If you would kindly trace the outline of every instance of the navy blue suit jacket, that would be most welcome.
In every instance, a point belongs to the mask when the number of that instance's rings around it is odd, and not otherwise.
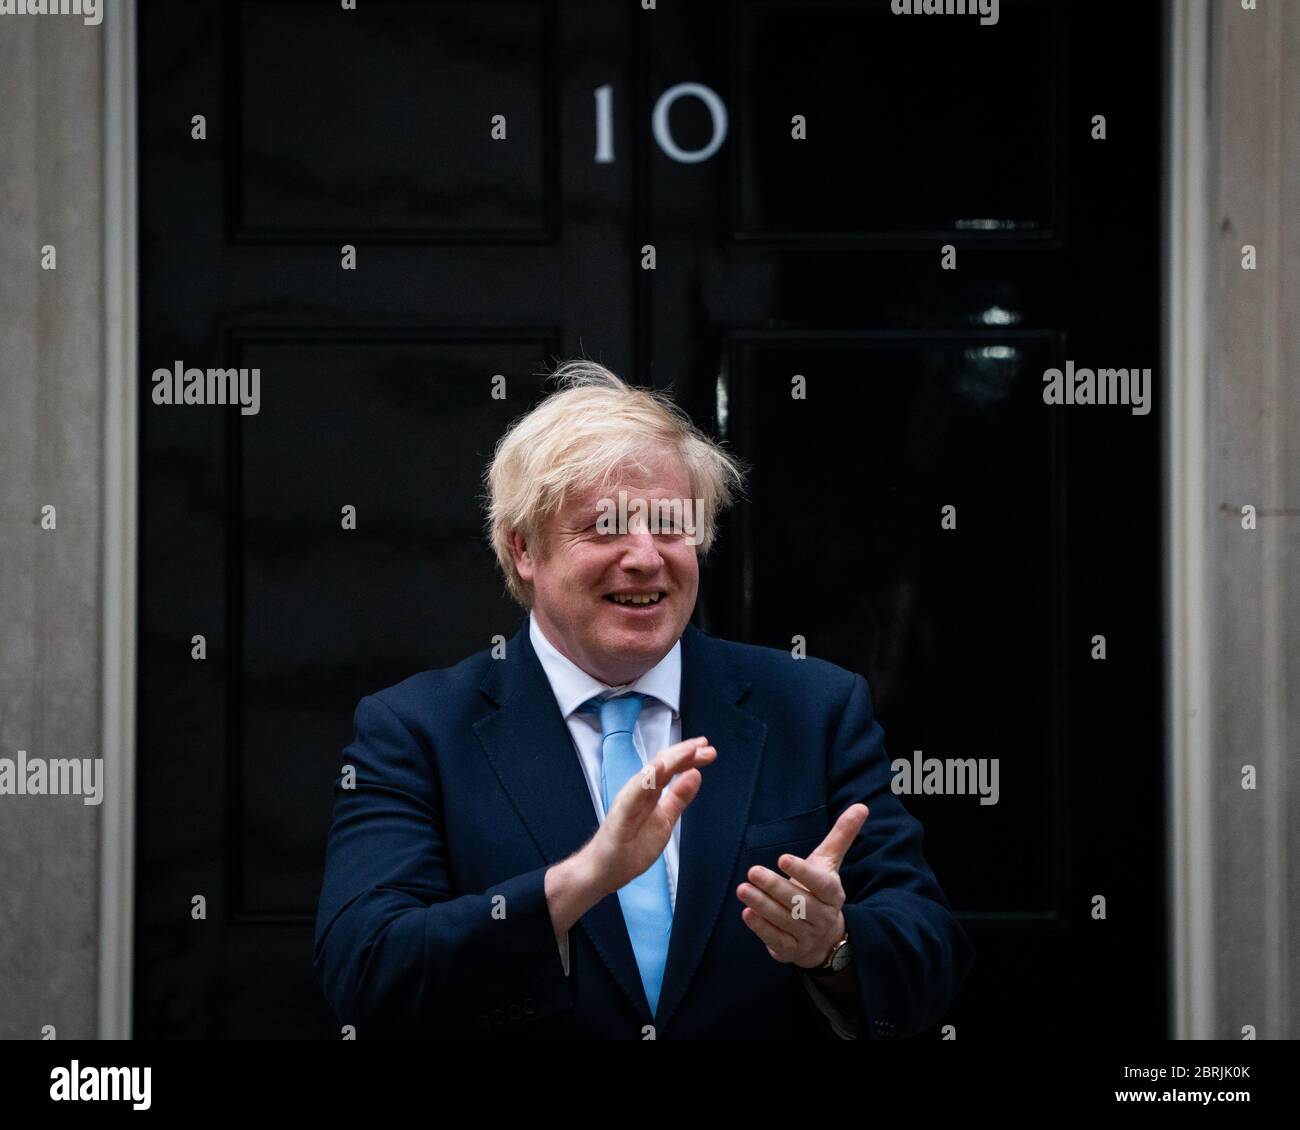
[[[599,825],[569,732],[530,641],[526,620],[499,660],[485,650],[448,669],[427,671],[361,700],[343,763],[356,768],[355,788],[337,787],[315,935],[314,965],[326,997],[342,1023],[355,1024],[358,1037],[478,1037],[644,1039],[644,1026],[654,1024],[656,1038],[836,1038],[790,964],[777,962],[743,921],[735,890],[755,863],[776,870],[779,855],[810,853],[849,804],[865,801],[871,814],[841,866],[846,918],[867,1038],[902,1038],[936,1024],[950,1005],[975,956],[922,852],[922,829],[890,789],[891,771],[865,679],[828,662],[715,638],[689,625],[682,636],[682,736],[706,735],[719,752],[682,819],[677,900],[658,1012],[651,1017],[617,896],[607,896],[581,918],[570,934],[570,976],[565,976],[544,892],[544,873],[588,841]]]

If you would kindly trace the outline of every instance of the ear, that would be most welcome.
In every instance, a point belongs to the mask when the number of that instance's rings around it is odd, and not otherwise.
[[[521,578],[525,581],[530,583],[534,580],[535,564],[535,559],[523,537],[518,530],[512,530],[510,534],[510,549],[515,566]]]

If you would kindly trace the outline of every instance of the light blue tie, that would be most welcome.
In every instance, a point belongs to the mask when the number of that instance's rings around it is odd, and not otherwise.
[[[665,968],[673,916],[665,858],[662,853],[649,868],[617,891],[652,1016],[656,1011]],[[603,700],[598,696],[588,700],[578,708],[581,713],[599,714],[602,728],[602,790],[606,815],[613,800],[629,779],[643,772],[644,767],[635,747],[633,733],[645,696],[634,692],[623,696]]]

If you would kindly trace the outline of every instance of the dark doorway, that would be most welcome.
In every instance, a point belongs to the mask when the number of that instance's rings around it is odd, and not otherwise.
[[[638,382],[672,386],[693,415],[755,464],[749,502],[736,511],[706,572],[696,622],[714,634],[816,654],[867,675],[891,756],[999,759],[999,803],[959,795],[903,798],[926,827],[926,855],[976,944],[979,960],[950,1018],[959,1037],[1165,1035],[1164,818],[1161,713],[1158,316],[1160,6],[1002,1],[997,25],[962,16],[893,16],[889,3],[723,2],[641,8],[636,2],[325,3],[141,2],[141,515],[136,1036],[141,1037],[338,1037],[311,970],[312,929],[337,761],[361,695],[482,648],[519,625],[482,541],[477,480],[504,426],[538,398],[545,364],[583,352]],[[1155,410],[1043,404],[1042,371],[1066,364],[1153,369]],[[151,372],[176,365],[260,370],[260,408],[153,404]]]

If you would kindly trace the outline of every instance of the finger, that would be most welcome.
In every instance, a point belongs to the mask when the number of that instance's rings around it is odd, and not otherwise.
[[[698,769],[692,768],[676,777],[668,788],[662,790],[662,796],[658,803],[671,827],[675,826],[681,815],[697,794],[702,782],[702,776]]]
[[[657,765],[658,783],[662,786],[676,774],[693,767],[698,767],[711,761],[718,755],[716,749],[709,744],[707,738],[699,737],[677,743],[656,755],[652,762]]]
[[[838,871],[845,855],[857,836],[867,818],[869,810],[865,804],[858,803],[849,806],[840,816],[821,844],[810,854],[810,858],[816,857],[829,863],[833,870]]]
[[[819,897],[808,888],[796,884],[774,872],[756,865],[747,874],[750,883],[764,892],[779,904],[787,908],[787,914],[791,913],[796,903],[796,899],[801,898],[805,917],[810,918],[818,914],[817,905],[822,903]],[[839,908],[827,905],[826,910],[829,914]]]
[[[756,912],[747,907],[742,912],[742,919],[751,930],[768,945],[770,951],[774,951],[774,956],[777,960],[789,962],[798,951],[798,945],[795,939],[769,922]]]
[[[806,919],[802,921],[795,917],[795,906],[790,904],[782,904],[761,889],[751,884],[741,884],[737,889],[737,895],[747,906],[760,914],[769,922],[793,936],[808,926]]]
[[[699,766],[706,765],[716,757],[716,750],[707,745],[700,746],[695,738],[691,742],[681,743],[664,752],[673,754],[665,761],[664,753],[642,767],[641,771],[626,781],[619,795],[628,794],[627,802],[633,811],[646,812],[659,802],[661,791],[678,774]]]
[[[842,907],[844,900],[843,887],[837,871],[828,867],[824,862],[807,860],[793,855],[782,855],[778,861],[778,866],[794,881],[805,887],[821,901],[836,908]]]

